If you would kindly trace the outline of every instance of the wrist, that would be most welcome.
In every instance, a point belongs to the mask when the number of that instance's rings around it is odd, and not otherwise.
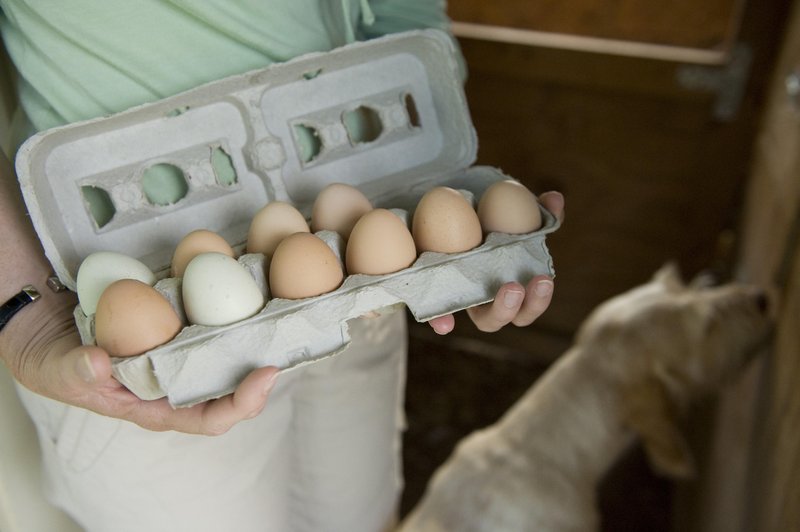
[[[0,357],[10,366],[14,365],[14,360],[35,348],[42,338],[46,338],[54,334],[63,334],[66,329],[74,329],[73,309],[77,303],[77,298],[75,294],[68,290],[56,292],[47,287],[46,279],[39,279],[32,285],[39,297],[20,308],[0,330]],[[9,299],[13,298],[21,292],[18,288],[17,294],[12,295]],[[8,286],[4,286],[3,292],[7,291]]]
[[[27,305],[37,300],[41,297],[37,289],[32,285],[25,285],[19,292],[0,305],[0,332],[4,328],[7,323],[23,308]]]

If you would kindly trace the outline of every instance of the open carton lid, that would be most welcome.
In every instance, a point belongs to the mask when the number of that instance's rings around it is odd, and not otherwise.
[[[22,146],[16,159],[17,173],[28,209],[47,256],[61,281],[75,291],[77,271],[83,258],[96,251],[115,251],[139,259],[161,277],[167,275],[173,250],[184,235],[198,228],[217,232],[233,246],[244,244],[252,215],[273,199],[291,202],[308,217],[314,198],[328,183],[339,182],[357,186],[377,205],[387,197],[422,184],[429,177],[469,166],[476,158],[477,142],[458,73],[457,55],[449,35],[437,30],[421,30],[392,35],[322,53],[314,53],[248,73],[213,82],[169,98],[110,116],[53,129],[35,135]],[[147,187],[154,180],[172,190],[168,199],[155,197]]]

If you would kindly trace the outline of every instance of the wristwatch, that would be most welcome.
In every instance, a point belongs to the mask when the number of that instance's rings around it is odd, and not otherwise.
[[[40,294],[34,286],[30,285],[25,285],[21,291],[4,303],[0,309],[0,330],[2,330],[15,314],[28,304],[40,298]]]

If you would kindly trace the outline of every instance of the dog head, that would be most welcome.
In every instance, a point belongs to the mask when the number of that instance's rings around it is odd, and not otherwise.
[[[577,345],[591,345],[592,351],[600,350],[598,362],[620,383],[624,422],[640,436],[651,463],[658,472],[677,478],[689,477],[695,472],[692,458],[677,422],[691,400],[714,391],[738,372],[766,340],[771,329],[768,299],[765,293],[756,287],[740,284],[730,284],[717,287],[700,287],[683,283],[674,265],[667,265],[657,272],[650,282],[618,296],[599,306],[588,318],[577,335]]]

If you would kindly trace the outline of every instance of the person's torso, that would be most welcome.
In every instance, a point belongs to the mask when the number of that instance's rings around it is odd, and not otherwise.
[[[361,29],[373,22],[374,15],[367,0],[101,0],[35,0],[0,0],[0,26],[6,46],[20,74],[20,100],[25,111],[37,130],[117,112],[142,103],[156,100],[216,79],[262,67],[309,52],[328,50],[364,37]],[[377,8],[407,9],[411,2],[398,7],[387,1]],[[429,20],[430,25],[441,25],[441,20]],[[439,2],[428,1],[431,7]]]

